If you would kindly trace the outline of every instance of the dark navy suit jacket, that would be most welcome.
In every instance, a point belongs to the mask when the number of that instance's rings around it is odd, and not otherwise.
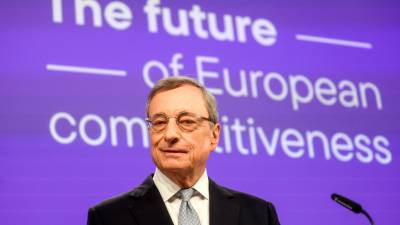
[[[131,191],[103,202],[89,209],[87,224],[90,225],[173,225],[167,209],[158,190],[155,185],[150,175],[140,186]],[[210,179],[209,186],[210,200],[210,225],[279,225],[279,221],[274,206],[270,203],[258,198],[222,187],[218,185]]]

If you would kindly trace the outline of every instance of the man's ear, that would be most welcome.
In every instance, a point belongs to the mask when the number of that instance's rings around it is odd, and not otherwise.
[[[213,126],[212,131],[212,135],[211,144],[215,149],[217,146],[219,141],[220,133],[220,129],[221,127],[219,123],[217,123]]]

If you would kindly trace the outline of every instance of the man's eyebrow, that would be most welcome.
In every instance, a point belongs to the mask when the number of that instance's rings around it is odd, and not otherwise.
[[[178,116],[194,116],[197,114],[190,112],[186,111],[182,111],[178,113]]]
[[[182,111],[178,113],[177,116],[177,117],[184,116],[196,116],[196,114],[192,112],[184,111]],[[162,112],[158,112],[160,113],[156,113],[149,118],[162,117],[168,117],[167,114],[166,114]]]
[[[168,116],[164,113],[160,112],[161,113],[157,113],[151,116],[150,118],[159,117],[164,117]]]

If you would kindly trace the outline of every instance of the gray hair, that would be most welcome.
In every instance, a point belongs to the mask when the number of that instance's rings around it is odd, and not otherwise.
[[[149,106],[151,101],[155,95],[161,92],[177,88],[186,85],[190,85],[199,88],[203,95],[203,100],[204,98],[206,108],[208,112],[210,121],[217,124],[218,120],[217,103],[215,98],[206,88],[193,78],[181,76],[175,76],[171,77],[164,78],[158,81],[151,90],[147,97],[146,110],[146,114],[149,118]]]

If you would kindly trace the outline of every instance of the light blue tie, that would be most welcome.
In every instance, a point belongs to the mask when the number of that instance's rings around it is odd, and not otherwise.
[[[182,200],[179,211],[178,220],[178,225],[201,225],[198,215],[193,207],[190,202],[190,198],[191,198],[194,192],[194,188],[190,188],[186,189],[182,189],[179,191],[179,195]]]

